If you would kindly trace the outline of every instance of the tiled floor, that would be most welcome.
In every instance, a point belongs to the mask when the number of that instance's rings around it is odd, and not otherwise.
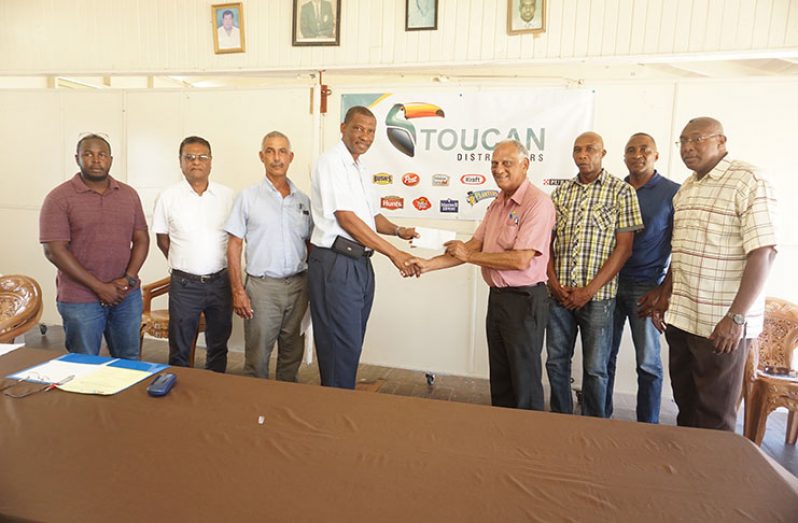
[[[429,376],[423,372],[361,364],[358,375],[359,389],[406,396],[489,405],[490,401],[488,380],[463,377],[439,375],[429,384]],[[789,446],[784,443],[786,427],[786,413],[774,412],[768,419],[767,432],[761,448],[793,474],[798,476],[798,452],[795,446]],[[28,347],[63,349],[63,330],[57,326],[50,326],[45,336],[40,335],[37,329],[26,334],[26,343]],[[614,419],[629,421],[635,421],[635,397],[628,394],[615,394],[615,404]],[[143,360],[167,363],[168,347],[166,341],[144,340]],[[305,384],[319,385],[319,377],[316,365],[307,366],[303,364],[299,370],[298,381]],[[671,399],[663,399],[660,420],[662,424],[675,425],[677,408]],[[228,373],[243,374],[243,353],[231,352],[228,358]],[[204,351],[198,348],[195,366],[201,368],[204,364]],[[741,414],[737,426],[737,432],[742,434]],[[274,361],[270,370],[274,373]]]

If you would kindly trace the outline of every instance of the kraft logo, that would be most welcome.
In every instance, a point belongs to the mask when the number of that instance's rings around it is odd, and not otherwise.
[[[431,203],[429,199],[423,196],[413,200],[413,204],[416,209],[420,211],[426,211],[432,207]]]
[[[404,209],[404,198],[397,196],[387,196],[385,197],[381,197],[380,202],[380,207],[386,209],[391,210]]]
[[[482,175],[476,174],[471,174],[467,175],[463,175],[461,178],[461,183],[468,185],[479,185],[485,183],[486,177]]]
[[[414,102],[406,104],[396,104],[391,108],[386,116],[385,122],[387,135],[390,142],[398,151],[410,157],[414,157],[415,153],[416,139],[416,130],[414,125],[408,121],[415,118],[430,117],[445,117],[444,111],[436,105],[423,102]]]
[[[434,174],[432,177],[432,186],[449,186],[450,180],[450,176],[445,174]]]
[[[459,213],[459,200],[449,199],[440,200],[440,213]]]
[[[483,190],[481,191],[467,191],[466,201],[472,206],[474,206],[479,202],[485,199],[494,198],[498,195],[498,190]]]
[[[388,185],[393,183],[393,178],[391,174],[385,173],[379,173],[373,175],[373,184],[382,185]]]
[[[402,178],[403,184],[407,186],[414,186],[419,184],[420,178],[418,174],[414,173],[406,173]]]

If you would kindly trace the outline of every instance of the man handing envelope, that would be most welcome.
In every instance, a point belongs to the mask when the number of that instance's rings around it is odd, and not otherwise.
[[[541,354],[548,315],[549,299],[546,286],[551,232],[555,222],[555,210],[550,198],[528,181],[529,153],[525,146],[516,140],[506,140],[497,144],[493,152],[491,164],[492,175],[501,192],[488,208],[484,219],[468,242],[453,240],[444,242],[446,253],[431,259],[412,258],[405,265],[415,265],[421,273],[471,263],[481,267],[483,277],[490,288],[486,325],[489,354],[492,405],[543,411],[544,400],[541,376]]]

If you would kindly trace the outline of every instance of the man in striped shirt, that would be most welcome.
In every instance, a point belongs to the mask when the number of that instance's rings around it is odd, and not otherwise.
[[[547,372],[551,388],[550,406],[553,412],[573,413],[571,389],[571,364],[577,332],[580,331],[583,351],[582,415],[607,417],[606,402],[608,379],[608,360],[610,355],[617,284],[617,274],[631,254],[634,231],[644,228],[636,194],[632,186],[606,172],[601,165],[606,152],[601,135],[588,131],[576,138],[572,155],[579,171],[577,177],[567,181],[554,191],[552,198],[556,211],[556,221],[548,270],[549,286],[552,297],[547,332]]]
[[[641,302],[641,313],[650,314],[660,330],[664,329],[663,313],[667,310],[666,338],[670,349],[670,374],[675,400],[679,409],[677,425],[734,431],[746,356],[752,340],[757,338],[763,327],[764,284],[776,253],[775,198],[772,188],[756,167],[727,157],[726,139],[721,123],[712,118],[700,117],[689,121],[679,138],[681,156],[686,166],[694,171],[674,197],[674,221],[671,270],[662,285],[645,296]]]

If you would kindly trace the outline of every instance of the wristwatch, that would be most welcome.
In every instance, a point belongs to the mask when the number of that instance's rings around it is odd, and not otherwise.
[[[135,287],[139,282],[138,278],[125,273],[124,277],[131,288]]]
[[[745,325],[746,321],[745,315],[737,313],[732,313],[730,310],[727,314],[727,315],[735,324],[740,326]]]

